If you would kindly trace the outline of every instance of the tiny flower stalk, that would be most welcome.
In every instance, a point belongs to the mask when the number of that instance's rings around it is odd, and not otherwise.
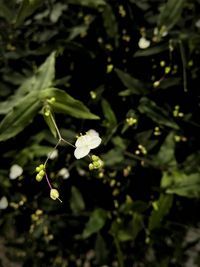
[[[57,189],[52,188],[52,186],[50,182],[47,174],[45,170],[45,165],[43,164],[41,164],[35,169],[37,173],[36,178],[37,181],[40,182],[41,182],[44,176],[45,176],[47,183],[50,189],[50,197],[54,200],[58,199],[61,203],[62,202],[60,198],[59,197],[59,193]]]

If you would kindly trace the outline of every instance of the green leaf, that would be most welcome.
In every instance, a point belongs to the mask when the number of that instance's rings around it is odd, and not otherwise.
[[[84,200],[80,192],[76,187],[72,186],[71,190],[70,207],[71,209],[74,214],[78,214],[79,213],[85,209],[85,205]]]
[[[12,21],[14,15],[13,10],[12,10],[9,8],[8,7],[3,1],[1,1],[0,8],[0,17],[3,18],[9,23]]]
[[[173,203],[173,196],[171,195],[161,194],[158,200],[159,201],[154,202],[154,205],[153,203],[154,208],[149,218],[148,230],[149,229],[151,231],[155,229],[160,227],[160,225],[164,218],[169,212]]]
[[[164,79],[160,82],[160,84],[158,88],[165,89],[167,89],[171,87],[179,85],[181,81],[181,78],[175,77],[172,77]]]
[[[177,195],[186,197],[191,198],[196,198],[200,197],[200,174],[198,173],[193,173],[188,175],[180,171],[175,171],[172,173],[167,173],[165,172],[162,178],[161,183],[161,187],[165,189],[167,194],[177,194]]]
[[[114,38],[115,41],[115,45],[118,46],[119,42],[118,24],[114,13],[111,6],[108,4],[104,6],[102,13],[103,20],[107,35],[111,38]]]
[[[75,99],[68,94],[64,91],[56,88],[49,88],[40,92],[39,97],[42,101],[46,101],[44,100],[53,97],[55,97],[56,101],[50,105],[53,109],[55,113],[62,113],[81,119],[99,119],[99,117],[91,113],[87,107],[80,101]]]
[[[103,160],[105,164],[105,166],[116,166],[116,164],[118,164],[122,163],[124,159],[123,150],[119,148],[115,148],[113,149],[112,149],[107,153],[103,155],[102,156]]]
[[[98,266],[102,266],[102,265],[106,264],[107,261],[108,251],[105,240],[104,240],[103,236],[99,233],[98,232],[97,237],[95,241],[95,261]]]
[[[45,106],[43,109],[43,117],[49,128],[53,136],[56,138],[58,134],[56,129],[54,121],[55,121],[52,113],[47,116],[46,114],[45,116]],[[48,110],[47,113],[48,115]]]
[[[123,96],[127,96],[133,94],[139,95],[148,93],[148,91],[145,87],[147,86],[144,83],[133,77],[129,74],[119,69],[115,69],[115,71],[122,82],[128,89],[128,90],[120,92],[119,95]]]
[[[169,49],[169,44],[167,43],[163,43],[165,44],[155,46],[153,47],[148,48],[144,50],[141,50],[141,49],[137,51],[136,52],[134,55],[134,57],[143,57],[150,56],[158,54],[160,54],[160,53]]]
[[[1,102],[0,109],[0,114],[5,114],[9,112],[16,104],[20,102],[22,97],[28,93],[35,91],[39,91],[38,92],[51,86],[53,81],[55,77],[55,52],[52,52],[42,65],[38,68],[37,72],[30,77],[25,80],[17,90],[15,94],[11,96],[7,101]]]
[[[141,113],[145,113],[146,115],[147,116],[157,123],[174,129],[179,129],[179,126],[169,117],[169,113],[163,108],[159,107],[156,103],[151,100],[147,98],[143,97],[140,101],[140,106],[139,104],[138,109]]]
[[[16,27],[20,26],[20,24],[22,24],[24,20],[35,12],[45,1],[46,0],[23,0],[20,7],[19,12],[18,10],[17,16],[15,22]]]
[[[173,167],[175,167],[177,164],[175,156],[175,144],[174,133],[172,132],[168,134],[158,153],[154,158],[154,161],[159,165],[165,165]]]
[[[98,208],[99,209],[95,209],[93,213],[91,214],[88,222],[87,223],[85,228],[83,232],[83,238],[87,238],[91,236],[93,234],[98,232],[102,229],[105,224],[107,217],[107,212],[105,210]]]
[[[118,241],[123,242],[130,241],[134,241],[137,236],[139,233],[143,228],[143,216],[137,213],[133,213],[131,220],[130,220],[127,222],[122,222],[124,221],[119,222],[115,221],[113,222],[110,231],[111,233]]]
[[[112,128],[116,126],[117,124],[117,120],[115,114],[112,109],[110,104],[107,100],[103,99],[101,103],[102,104],[102,108],[104,115],[104,116],[106,119],[108,123],[108,127],[112,127]]]
[[[37,95],[35,92],[29,94],[23,98],[18,103],[4,118],[0,124],[0,141],[4,141],[10,138],[15,136],[20,132],[29,124],[30,124],[33,119],[38,112],[42,105],[42,103],[38,100]]]
[[[168,0],[168,1],[162,8],[160,13],[158,17],[158,27],[161,28],[164,26],[166,29],[166,31],[169,31],[179,20],[181,16],[185,1],[186,0]]]

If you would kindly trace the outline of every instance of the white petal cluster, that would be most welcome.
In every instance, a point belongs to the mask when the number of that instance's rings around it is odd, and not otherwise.
[[[7,208],[8,206],[8,201],[6,197],[4,195],[0,200],[0,211],[2,208],[2,210]]]
[[[61,171],[58,172],[58,175],[62,177],[64,179],[68,179],[70,176],[69,170],[67,168],[63,168],[59,170]]]
[[[21,175],[22,175],[23,171],[22,167],[17,164],[15,164],[11,166],[9,176],[10,179],[13,180],[17,178]]]
[[[90,150],[95,148],[99,146],[102,140],[99,136],[98,132],[92,129],[91,129],[84,135],[79,136],[75,144],[76,150],[75,148],[74,155],[77,159],[78,159],[82,158],[89,154]]]
[[[141,37],[138,43],[139,48],[144,49],[148,48],[150,45],[150,41],[145,38],[146,37]]]

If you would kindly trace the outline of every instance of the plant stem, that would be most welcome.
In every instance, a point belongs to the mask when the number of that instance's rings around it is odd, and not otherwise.
[[[117,254],[118,259],[119,267],[124,267],[124,261],[122,252],[120,247],[119,240],[116,238],[114,238],[115,246],[116,246]]]
[[[52,187],[49,180],[46,172],[45,173],[45,177],[49,187],[50,187],[51,190],[52,188]]]
[[[187,79],[186,64],[186,60],[185,51],[181,40],[179,40],[180,51],[182,63],[183,71],[183,82],[184,92],[187,92],[188,91],[187,86]]]

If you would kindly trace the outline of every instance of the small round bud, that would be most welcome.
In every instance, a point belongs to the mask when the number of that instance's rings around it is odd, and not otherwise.
[[[90,95],[92,99],[96,99],[97,95],[96,92],[92,91],[90,91]]]
[[[37,172],[41,172],[39,171],[41,170],[39,166],[37,167],[36,167],[35,171]]]
[[[50,191],[50,199],[51,197],[54,201],[55,200],[59,198],[59,193],[57,189],[53,189],[53,187]]]
[[[40,170],[44,170],[45,167],[44,164],[40,164],[39,166]]]
[[[160,61],[160,66],[163,67],[166,65],[165,61]]]
[[[153,87],[156,88],[160,85],[160,81],[156,81],[153,83]]]
[[[94,167],[93,163],[90,163],[89,166],[89,170],[93,170],[94,168]]]
[[[42,169],[39,173],[39,175],[43,177],[45,173],[44,169],[43,171]]]
[[[98,161],[99,159],[99,157],[95,155],[92,155],[92,161]]]
[[[169,66],[165,67],[165,74],[166,74],[170,73],[171,69],[171,68],[172,67]]]
[[[39,183],[43,178],[43,175],[42,177],[39,173],[36,175],[36,179]]]

